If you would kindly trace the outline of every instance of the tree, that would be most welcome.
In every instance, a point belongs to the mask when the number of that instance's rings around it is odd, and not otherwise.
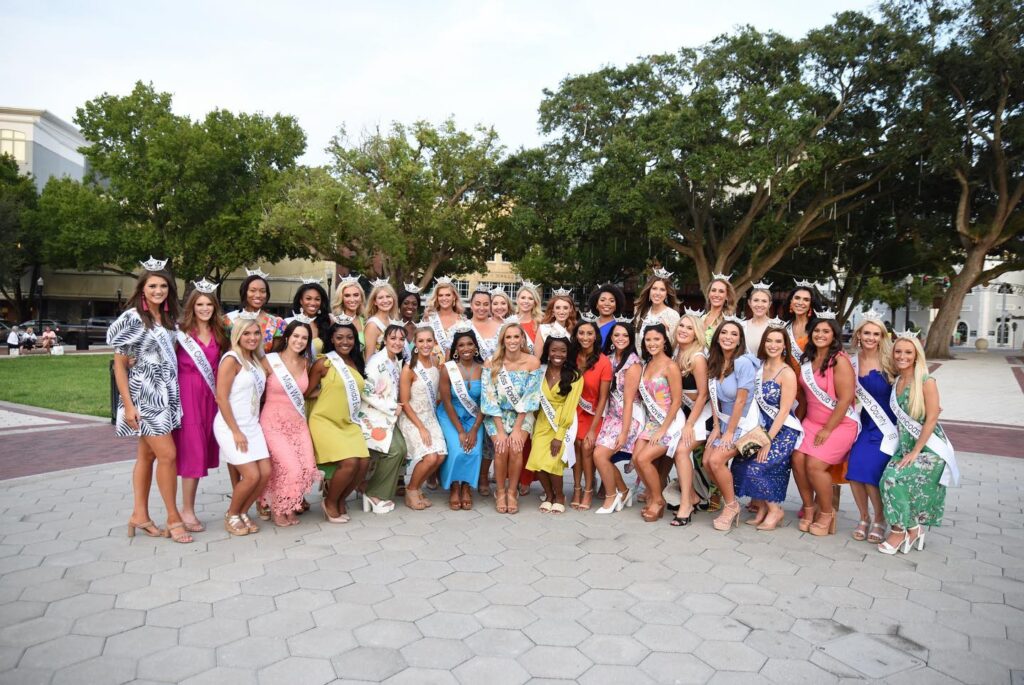
[[[974,286],[996,279],[1000,274],[1024,268],[1024,210],[1024,124],[1024,4],[1019,0],[901,0],[884,6],[887,19],[901,30],[913,35],[927,48],[907,112],[906,130],[915,130],[927,144],[926,162],[932,174],[952,181],[942,212],[930,215],[956,239],[960,266],[929,330],[925,350],[930,358],[949,358],[949,345],[965,297]],[[996,265],[986,268],[988,259],[996,259]]]
[[[660,242],[674,259],[692,263],[703,288],[715,272],[734,273],[733,282],[742,293],[817,229],[843,217],[886,190],[881,183],[902,149],[888,140],[912,55],[905,36],[860,14],[849,12],[838,15],[833,25],[811,32],[800,41],[748,28],[718,38],[700,50],[684,49],[674,55],[654,55],[622,68],[608,67],[596,72],[564,79],[557,92],[546,91],[540,118],[542,130],[555,137],[549,148],[565,165],[577,193],[590,193],[604,210],[586,218],[597,220],[580,231],[626,231],[630,242]]]
[[[169,266],[182,278],[212,277],[218,280],[248,262],[306,256],[309,252],[290,235],[271,234],[261,229],[263,206],[279,189],[282,173],[293,168],[305,148],[305,135],[293,117],[280,115],[267,116],[214,110],[197,122],[173,113],[171,96],[139,81],[129,96],[102,95],[77,110],[75,121],[90,144],[83,149],[91,174],[82,186],[95,197],[89,197],[69,183],[48,185],[43,194],[54,194],[44,202],[56,234],[48,243],[53,262],[73,264],[80,268],[134,268],[137,260],[150,254],[171,260]],[[104,217],[98,226],[90,222],[98,211]]]
[[[4,247],[0,252],[0,292],[17,310],[19,321],[31,318],[31,290],[27,293],[23,292],[22,283],[26,272],[30,272],[29,283],[34,284],[39,274],[40,234],[34,222],[34,211],[37,201],[36,187],[31,177],[19,174],[18,166],[13,157],[3,154],[0,158],[0,242]]]

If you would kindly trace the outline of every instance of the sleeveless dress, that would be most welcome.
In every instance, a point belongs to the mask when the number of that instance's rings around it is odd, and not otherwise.
[[[316,467],[313,446],[305,417],[299,414],[277,376],[272,372],[268,378],[265,403],[260,416],[259,423],[263,431],[271,459],[271,476],[260,500],[267,505],[276,516],[298,511],[301,507],[304,495],[310,491],[321,476]],[[308,386],[308,376],[305,371],[294,379],[300,391],[304,393]]]
[[[436,415],[436,407],[424,382],[415,374],[411,384],[409,405],[426,428],[431,440],[431,445],[427,445],[421,438],[419,430],[403,410],[398,416],[398,426],[405,440],[409,458],[413,467],[428,454],[447,455],[447,446]],[[439,375],[438,366],[433,366],[424,371],[437,393]]]
[[[799,433],[789,426],[783,426],[772,442],[766,463],[759,463],[756,458],[736,458],[732,460],[731,467],[738,497],[749,497],[779,504],[785,500],[790,476],[791,458]],[[778,409],[781,401],[781,386],[773,379],[762,381],[762,395],[768,404]],[[760,424],[767,432],[775,420],[759,407]]]
[[[484,425],[479,426],[473,448],[468,452],[464,451],[459,440],[458,430],[451,420],[442,402],[437,408],[436,416],[445,440],[448,455],[440,468],[440,479],[443,489],[450,489],[452,482],[476,483],[479,477],[484,439]],[[450,400],[463,431],[468,431],[476,420],[476,416],[468,412],[456,396],[453,387],[449,383]],[[469,396],[479,407],[481,402],[482,380],[472,380],[465,383]]]
[[[496,330],[493,336],[489,338],[484,337],[480,331],[476,328],[475,324],[471,324],[472,331],[477,340],[478,345],[481,358],[485,361],[489,361],[496,351],[497,345],[497,336],[500,331],[500,326]]]
[[[814,444],[815,436],[828,420],[833,411],[817,400],[813,393],[804,380],[802,374],[798,373],[798,380],[803,389],[807,404],[807,410],[803,423],[805,438],[799,450],[805,454],[831,465],[840,464],[845,460],[857,436],[857,423],[846,415],[831,433],[827,441],[819,446]],[[834,379],[835,366],[831,366],[822,374],[815,372],[814,377],[816,383],[834,401],[837,397]]]
[[[916,443],[916,438],[900,424],[898,424],[899,446],[884,470],[880,486],[885,518],[889,523],[906,528],[920,525],[941,526],[947,488],[940,483],[946,465],[944,460],[928,447],[924,447],[916,460],[905,468],[899,469],[897,465]],[[897,402],[904,412],[908,412],[909,398],[909,387],[897,396]],[[945,437],[943,429],[937,424],[933,432],[941,437]]]
[[[178,379],[182,409],[181,425],[173,434],[176,450],[178,476],[185,478],[204,478],[210,470],[219,466],[219,449],[213,434],[213,424],[217,411],[216,397],[187,351],[179,345],[177,351]],[[195,336],[191,336],[203,353],[214,373],[214,381],[216,381],[220,351],[215,337],[211,336],[209,343],[205,344]]]
[[[881,451],[882,434],[866,410],[861,409],[861,431],[850,452],[846,480],[878,486],[881,480],[883,471],[891,459],[890,455]],[[889,402],[892,386],[878,370],[872,369],[868,374],[857,379],[861,385],[881,406],[891,421],[895,424],[896,420],[889,407]]]
[[[540,471],[559,476],[563,474],[565,466],[562,457],[568,445],[564,438],[575,417],[584,382],[582,376],[572,383],[567,395],[560,394],[558,381],[553,387],[549,386],[546,379],[542,380],[542,393],[552,406],[555,414],[557,427],[552,425],[541,409],[537,411],[539,415],[532,434],[532,445],[525,468],[535,472]],[[551,456],[551,445],[555,439],[563,441],[557,455]]]
[[[539,407],[540,387],[543,379],[539,369],[534,371],[516,370],[507,372],[514,387],[520,398],[520,407],[513,406],[505,394],[499,389],[497,380],[492,379],[492,370],[485,368],[482,375],[481,408],[485,416],[484,425],[488,435],[492,437],[498,434],[494,417],[500,417],[506,434],[510,434],[520,411],[526,414],[522,428],[528,435],[533,432],[536,411]]]
[[[242,365],[232,384],[229,401],[237,425],[248,441],[247,451],[243,453],[237,450],[232,433],[220,411],[215,417],[213,429],[221,454],[230,465],[241,465],[269,458],[269,452],[259,420],[260,395],[254,379],[254,373],[265,378],[265,372],[260,365],[246,367],[235,352],[229,350],[222,358],[232,357]]]
[[[668,378],[664,376],[659,376],[649,379],[641,379],[650,396],[654,399],[655,403],[667,414],[671,404],[672,400]],[[643,428],[638,436],[638,440],[644,440],[649,441],[656,431],[661,428],[661,424],[657,423],[652,417],[647,417]],[[657,445],[670,447],[670,436],[667,430]],[[668,416],[667,421],[671,422],[672,418]]]
[[[623,430],[627,430],[628,437],[621,453],[630,454],[642,427],[641,422],[642,412],[639,402],[635,402],[631,418],[631,423],[628,429],[623,427],[624,409],[624,387],[627,371],[633,366],[640,363],[640,359],[634,352],[630,351],[621,367],[614,371],[615,388],[610,392],[602,421],[601,428],[596,441],[597,445],[614,450],[619,437]],[[610,361],[610,367],[615,363]]]
[[[357,417],[352,417],[349,412],[349,404],[346,387],[333,361],[328,358],[322,361],[327,370],[320,383],[320,394],[309,415],[309,426],[317,465],[328,465],[351,458],[368,458],[369,454],[367,444]],[[349,367],[359,392],[362,396],[364,380],[356,369]]]
[[[585,400],[592,408],[596,408],[599,398],[601,382],[611,382],[613,374],[611,364],[606,355],[599,354],[597,362],[583,374],[583,388],[580,400]],[[593,422],[597,420],[597,431],[600,432],[602,419],[584,410],[581,402],[577,407],[577,418],[578,422],[577,439],[582,440],[590,430]]]
[[[169,434],[181,425],[182,411],[177,374],[177,358],[174,348],[174,334],[158,324],[148,329],[135,309],[128,309],[110,325],[107,331],[107,343],[113,347],[115,353],[134,359],[135,363],[128,370],[128,387],[129,395],[139,414],[138,430],[131,429],[124,419],[124,408],[119,392],[117,398],[116,435],[120,437],[139,436],[159,436]]]

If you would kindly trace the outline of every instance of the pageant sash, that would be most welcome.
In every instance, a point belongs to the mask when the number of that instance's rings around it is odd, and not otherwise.
[[[661,425],[665,425],[668,419],[667,414],[656,402],[647,389],[642,375],[638,388],[644,409],[648,418]],[[685,417],[682,411],[677,411],[676,415],[666,429],[665,435],[668,439],[668,454],[672,455],[681,437],[681,430]]]
[[[571,468],[576,462],[574,444],[578,428],[578,422],[575,410],[572,414],[572,420],[570,425],[567,429],[563,441],[562,462]],[[552,429],[557,434],[559,427],[557,420],[557,414],[552,404],[542,390],[540,397],[540,408]],[[543,377],[546,372],[546,366],[542,366],[540,370]]]
[[[278,353],[271,353],[266,355],[267,360],[276,377],[284,389],[292,404],[304,421],[306,419],[305,408],[305,401],[302,393],[294,377]]]
[[[251,409],[253,418],[259,415],[259,410],[260,400],[265,392],[267,380],[263,368],[258,364],[254,363],[248,366],[248,372],[252,375],[254,384],[254,391],[251,400]]]
[[[724,424],[728,428],[728,423],[732,416],[727,417],[723,420],[718,398],[718,379],[714,378],[709,378],[708,384],[709,396],[709,400],[714,418],[716,427],[719,428]],[[744,434],[759,424],[759,417],[757,413],[758,404],[752,403],[746,415],[740,418],[735,430],[737,437]]]
[[[431,403],[432,408],[436,407],[437,403],[437,389],[427,373],[425,368],[420,364],[417,364],[412,370],[416,376],[426,387]]]
[[[832,411],[834,411],[837,405],[837,401],[827,394],[817,383],[814,377],[812,362],[806,362],[801,365],[801,375],[806,385],[816,399],[822,404]],[[860,420],[859,413],[856,409],[854,401],[847,409],[845,415],[856,423],[859,431],[860,425]]]
[[[889,418],[880,404],[860,383],[859,364],[858,355],[852,355],[851,360],[857,382],[855,392],[857,398],[860,402],[862,407],[869,415],[882,434],[882,440],[880,448],[881,452],[890,456],[895,454],[899,444],[897,427]]]
[[[446,355],[450,349],[451,344],[451,340],[448,335],[439,316],[435,314],[430,317],[429,322],[437,343],[444,351]]]
[[[345,388],[347,397],[350,419],[354,424],[357,420],[357,416],[361,405],[361,397],[357,382],[352,374],[351,370],[336,351],[327,352],[327,358],[331,361],[340,377]]]
[[[161,349],[161,352],[167,362],[175,367],[175,372],[177,369],[177,357],[174,348],[170,332],[162,326],[154,326],[151,330],[157,341]]]
[[[579,401],[579,407],[586,413],[592,416],[596,414],[596,410],[592,403],[585,399],[581,397]]]
[[[485,361],[489,361],[496,351],[497,345],[497,331],[493,337],[487,338],[479,331],[474,324],[471,324],[471,329],[477,340],[481,358]],[[523,336],[528,339],[524,331]]]
[[[473,400],[469,393],[468,388],[459,370],[455,361],[450,361],[445,364],[445,368],[448,374],[450,383],[453,393],[469,415],[474,415],[478,413],[479,407]]]
[[[940,478],[940,484],[946,487],[958,484],[960,476],[953,447],[948,438],[934,432],[928,438],[926,446],[945,462],[945,467]],[[890,396],[890,408],[896,416],[900,426],[906,430],[914,437],[915,441],[919,439],[924,426],[911,417],[898,403],[895,383]]]
[[[785,328],[791,349],[791,354],[795,360],[799,363],[801,357],[804,351],[799,346],[795,335],[793,331],[793,325],[791,321]]]
[[[769,403],[764,396],[763,389],[763,379],[764,367],[762,366],[757,371],[755,391],[755,398],[757,405],[764,413],[768,415],[773,423],[777,418],[780,409]],[[795,415],[788,413],[786,417],[783,425],[797,432],[798,436],[795,444],[794,449],[798,449],[802,443],[804,434],[802,425]],[[766,429],[766,431],[770,428],[770,424]]]
[[[502,368],[498,374],[498,386],[507,400],[518,413],[522,413],[520,409],[522,397],[517,391],[509,374],[506,369]]]
[[[179,330],[176,335],[179,344],[187,353],[199,371],[211,392],[216,397],[216,387],[214,370],[205,354],[202,350],[197,342],[189,335]]]

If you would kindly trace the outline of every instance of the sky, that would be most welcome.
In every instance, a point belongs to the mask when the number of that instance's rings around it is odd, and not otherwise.
[[[863,0],[732,0],[728,2],[568,0],[462,0],[405,2],[179,0],[171,2],[0,0],[0,106],[46,109],[69,122],[81,104],[103,93],[127,94],[139,79],[172,94],[175,111],[198,119],[212,109],[294,115],[307,133],[306,164],[327,163],[326,146],[342,125],[353,136],[394,122],[441,121],[452,115],[460,127],[494,126],[507,149],[536,145],[544,140],[537,128],[537,111],[545,88],[556,90],[562,78],[612,65],[625,65],[641,56],[698,46],[744,23],[794,37],[827,23],[835,13],[847,10],[868,11],[874,3]]]

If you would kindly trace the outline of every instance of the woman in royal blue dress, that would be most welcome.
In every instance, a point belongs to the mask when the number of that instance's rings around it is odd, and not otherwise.
[[[852,534],[854,540],[882,543],[886,527],[879,486],[883,472],[898,447],[898,434],[895,416],[889,406],[894,372],[892,365],[892,344],[884,324],[876,312],[867,312],[853,334],[853,354],[851,361],[855,372],[857,384],[855,391],[861,406],[861,430],[850,452],[846,477],[850,484],[852,493],[859,512],[859,522]]]
[[[482,412],[480,408],[483,364],[476,338],[469,325],[459,323],[454,326],[450,358],[440,373],[439,394],[441,402],[437,409],[437,416],[447,445],[448,455],[439,470],[441,486],[450,490],[449,506],[451,510],[472,510],[472,485],[479,479],[484,437]]]

